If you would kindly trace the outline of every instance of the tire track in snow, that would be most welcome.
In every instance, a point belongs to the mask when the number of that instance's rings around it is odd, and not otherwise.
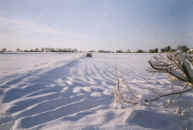
[[[106,104],[110,103],[109,99],[113,98],[111,97],[103,95],[104,85],[101,85],[100,80],[108,81],[109,79],[105,78],[106,75],[102,72],[105,70],[100,71],[98,67],[94,66],[95,62],[92,61],[92,59],[88,60],[87,58],[81,57],[80,59],[76,59],[61,67],[55,68],[47,72],[41,74],[34,78],[27,80],[27,85],[23,88],[20,86],[16,86],[15,88],[11,88],[5,93],[3,101],[4,103],[8,103],[10,105],[7,110],[7,114],[11,114],[14,115],[13,119],[19,121],[18,126],[14,126],[17,128],[28,128],[33,127],[37,125],[43,124],[50,121],[66,115],[62,115],[62,111],[66,111],[67,108],[61,109],[59,115],[53,110],[58,109],[63,106],[67,105],[67,102],[63,102],[56,100],[56,104],[52,104],[48,103],[50,99],[51,100],[56,99],[60,97],[65,97],[66,100],[72,102],[72,103],[79,99],[85,100],[85,105],[80,104],[85,107],[80,111],[87,111],[92,108],[105,103]],[[79,109],[74,108],[80,108],[79,104],[75,104],[71,109],[75,109],[71,114],[79,113]],[[49,116],[49,114],[43,114],[46,113],[50,113],[51,111],[53,118],[50,118],[50,120],[44,120],[44,116]],[[73,93],[73,91],[76,87],[80,87],[80,93]],[[64,83],[58,85],[54,82],[59,79]],[[36,115],[39,115],[40,122],[37,121],[36,118],[30,118]],[[53,95],[43,96],[43,93],[51,94],[51,92],[56,92]],[[93,102],[93,106],[92,104],[91,107],[87,106],[89,102]],[[62,92],[63,87],[67,87],[66,91]],[[80,117],[86,116],[88,114],[84,114]],[[52,87],[48,86],[52,84],[54,85]],[[83,96],[79,96],[82,92]],[[10,83],[14,84],[14,81]],[[22,81],[18,81],[19,84]],[[27,123],[26,120],[30,121]],[[14,94],[17,94],[13,97],[13,96]],[[37,122],[33,124],[32,122]],[[98,103],[95,101],[99,101]]]
[[[1,108],[1,112],[5,113],[6,110],[8,112],[5,114],[10,114],[10,110],[13,113],[20,111],[40,102],[49,99],[58,97],[58,94],[55,95],[55,94],[48,96],[43,96],[43,93],[41,93],[42,90],[45,89],[43,90],[54,88],[49,86],[53,81],[56,77],[57,78],[61,77],[66,74],[71,67],[78,63],[79,59],[78,57],[70,62],[66,64],[66,63],[62,66],[58,66],[55,68],[50,69],[39,75],[40,74],[36,71],[32,72],[34,73],[25,74],[17,79],[14,79],[8,82],[4,85],[3,84],[2,88],[4,91],[4,93],[2,95],[2,101],[1,105],[4,104],[3,107],[7,106],[3,112]],[[39,92],[39,97],[35,98],[32,95],[31,100],[31,102],[28,101],[30,98],[29,96],[33,93],[36,93],[34,92]],[[55,92],[60,93],[58,92],[62,89],[58,87],[54,87],[56,88],[49,92]],[[14,87],[11,87],[11,85],[14,85]],[[21,103],[24,102],[25,102],[26,99],[26,103]],[[25,87],[22,86],[26,85],[25,86]],[[82,58],[81,56],[80,59]]]

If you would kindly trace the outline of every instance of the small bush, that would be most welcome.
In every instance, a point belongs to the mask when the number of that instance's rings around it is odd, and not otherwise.
[[[88,53],[87,52],[86,57],[92,57],[92,53]]]

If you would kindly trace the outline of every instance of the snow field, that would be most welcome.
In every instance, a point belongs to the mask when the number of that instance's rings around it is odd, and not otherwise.
[[[191,128],[191,123],[190,119],[182,121],[175,113],[175,105],[169,108],[164,107],[164,101],[153,103],[151,107],[144,104],[144,99],[156,96],[156,92],[161,92],[166,91],[171,84],[168,80],[168,75],[164,74],[151,74],[146,71],[147,61],[153,56],[149,54],[94,54],[93,58],[87,58],[78,53],[79,54],[26,54],[21,55],[17,54],[7,55],[0,55],[1,60],[0,69],[0,114],[5,116],[0,116],[0,130],[7,129],[11,126],[13,130],[21,130],[25,129],[34,130],[49,130],[78,129],[82,130],[109,129],[120,130],[124,129],[135,130],[170,130],[172,129],[181,130],[187,127]],[[131,105],[113,104],[114,96],[114,89],[116,85],[117,75],[117,70],[122,80],[121,85],[121,89],[126,99],[141,102],[135,106]],[[184,95],[185,100],[192,101],[192,95]]]

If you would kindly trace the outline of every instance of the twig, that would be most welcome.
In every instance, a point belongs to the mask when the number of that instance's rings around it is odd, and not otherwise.
[[[159,96],[151,99],[146,99],[143,101],[147,102],[150,102],[158,100],[163,97],[174,95],[185,93],[193,90],[192,88],[187,89],[182,91],[177,91],[165,94]]]
[[[120,84],[121,80],[120,82],[121,76],[117,74],[119,73],[117,72],[121,73],[118,71],[118,67],[116,67],[116,70],[117,82],[114,94],[114,103],[120,101],[123,103],[135,105],[139,103],[131,101],[130,101],[123,98],[123,95],[120,89]],[[134,95],[133,95],[133,96],[137,97]]]

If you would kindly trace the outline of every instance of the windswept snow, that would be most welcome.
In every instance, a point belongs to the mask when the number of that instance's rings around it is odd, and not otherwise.
[[[14,130],[21,130],[25,129],[34,130],[78,130],[99,130],[158,130],[183,130],[186,128],[191,129],[193,125],[192,115],[188,114],[189,118],[182,120],[175,112],[176,107],[172,106],[165,108],[165,102],[161,100],[150,106],[145,105],[143,101],[144,99],[152,97],[158,92],[166,92],[171,85],[168,79],[168,75],[162,74],[151,74],[146,71],[147,65],[147,61],[153,56],[149,54],[94,54],[92,58],[87,58],[78,53],[76,54],[6,54],[0,55],[0,130],[4,130],[12,128]],[[119,76],[124,80],[122,86],[125,98],[132,100],[137,100],[140,104],[135,106],[129,105],[118,107],[113,103],[113,92],[116,85],[117,71],[119,72]],[[180,104],[183,100],[190,101],[190,108],[193,103],[193,99],[192,95],[184,95],[182,99],[178,100]],[[174,84],[178,86],[180,89],[180,84]]]

